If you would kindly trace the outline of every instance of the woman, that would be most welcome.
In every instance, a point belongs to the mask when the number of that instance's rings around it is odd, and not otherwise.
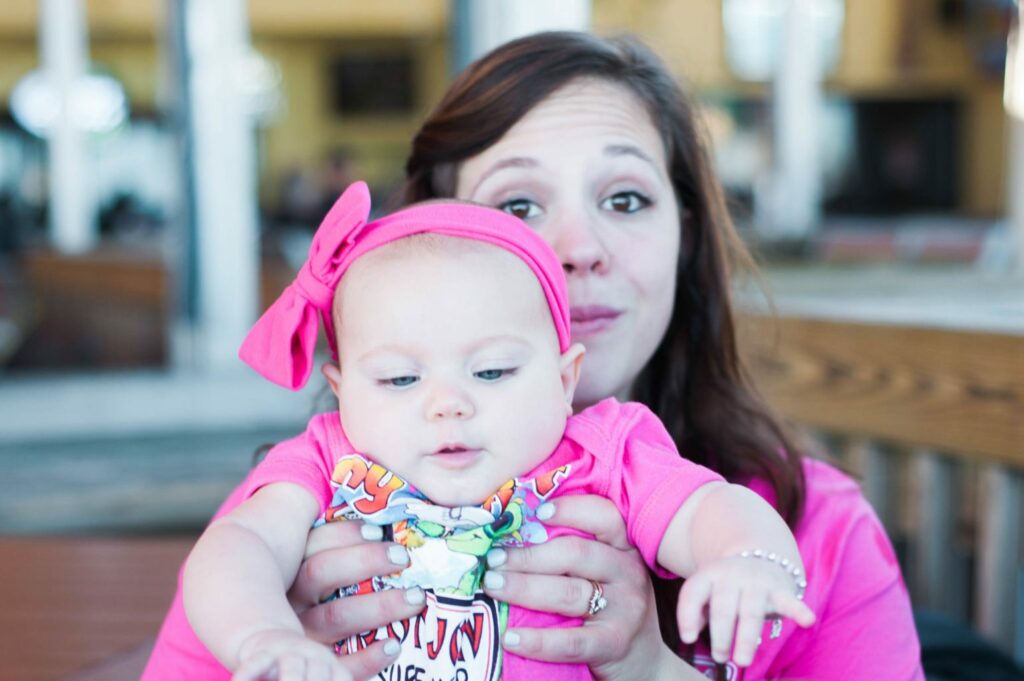
[[[753,395],[738,360],[729,294],[729,266],[747,259],[730,223],[701,138],[693,107],[661,63],[634,41],[601,39],[579,33],[546,33],[507,43],[470,66],[453,84],[415,138],[407,166],[406,202],[450,195],[501,207],[529,222],[563,257],[573,308],[573,336],[589,349],[575,406],[582,407],[611,395],[644,401],[663,420],[683,454],[766,496],[794,528],[808,572],[807,600],[820,623],[806,632],[786,624],[778,638],[766,637],[745,679],[782,677],[920,679],[919,652],[907,595],[887,537],[854,483],[823,463],[803,460],[776,421]],[[716,668],[719,678],[737,678],[736,668],[712,662],[704,644],[680,647],[673,614],[679,583],[652,581],[626,538],[621,518],[606,499],[581,497],[559,500],[552,522],[594,534],[595,540],[566,537],[538,546],[495,553],[488,560],[505,580],[491,595],[526,607],[587,618],[580,628],[516,631],[504,641],[509,651],[543,660],[585,662],[599,679],[681,678],[685,673]],[[311,534],[306,560],[290,596],[310,635],[327,642],[417,613],[416,594],[389,592],[316,604],[336,587],[392,571],[405,560],[391,545],[363,543],[356,528],[342,522]],[[173,606],[145,678],[154,680],[165,652],[189,647],[175,633]],[[356,677],[386,666],[383,653],[372,648],[354,662]],[[590,616],[594,582],[601,585],[608,607]]]

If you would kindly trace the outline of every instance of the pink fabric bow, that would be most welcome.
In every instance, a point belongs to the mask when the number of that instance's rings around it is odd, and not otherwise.
[[[347,188],[330,209],[314,235],[307,260],[300,269],[295,279],[264,313],[245,339],[239,351],[239,357],[268,380],[287,388],[298,390],[306,384],[312,371],[320,316],[329,330],[332,326],[330,318],[334,291],[341,274],[339,266],[346,247],[351,244],[368,219],[371,205],[369,189],[364,182],[356,182]],[[328,339],[334,352],[334,336],[328,332]]]
[[[418,204],[368,224],[370,197],[366,183],[358,182],[348,188],[329,211],[313,238],[309,258],[300,270],[295,280],[263,314],[244,341],[239,353],[242,359],[268,380],[293,390],[301,389],[311,376],[319,324],[322,319],[332,351],[337,358],[331,313],[335,288],[347,268],[363,254],[390,242],[415,234],[427,232],[481,241],[501,247],[519,257],[535,274],[547,300],[562,351],[567,350],[571,342],[567,288],[561,261],[547,243],[518,218],[493,208],[451,201]]]

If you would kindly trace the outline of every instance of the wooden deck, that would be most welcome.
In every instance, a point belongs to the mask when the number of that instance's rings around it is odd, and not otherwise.
[[[1004,282],[988,296],[937,281],[928,295],[901,299],[898,288],[879,292],[877,282],[865,283],[877,291],[870,307],[855,295],[845,306],[841,297],[829,296],[828,283],[818,280],[811,295],[787,297],[776,318],[751,310],[741,317],[741,344],[756,382],[767,402],[792,422],[810,430],[826,452],[860,478],[864,492],[900,549],[905,575],[915,606],[937,610],[974,626],[1024,663],[1024,591],[1019,585],[1024,568],[1021,518],[1024,508],[1024,281]]]
[[[3,605],[0,609],[0,659],[4,660],[2,677],[8,681],[122,681],[138,679],[175,588],[178,568],[193,543],[194,537],[94,538],[70,537],[0,539],[0,585]]]

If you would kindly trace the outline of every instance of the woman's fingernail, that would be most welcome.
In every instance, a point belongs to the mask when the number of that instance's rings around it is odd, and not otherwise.
[[[541,520],[549,520],[555,513],[555,505],[550,502],[546,502],[538,507],[536,513],[536,517]]]
[[[514,648],[518,646],[521,640],[519,634],[513,631],[507,631],[504,637],[504,641],[505,647],[510,648]]]
[[[486,555],[486,562],[488,567],[495,568],[504,565],[507,559],[507,554],[505,550],[501,548],[492,548]]]
[[[360,529],[361,536],[365,541],[374,542],[380,542],[383,538],[383,528],[380,526],[367,524],[363,524]]]
[[[408,564],[409,560],[409,556],[405,547],[396,544],[388,547],[387,551],[388,559],[394,564],[403,566]]]
[[[394,639],[389,639],[384,646],[384,651],[387,656],[392,657],[396,656],[400,652],[401,647],[398,641]]]
[[[422,605],[425,601],[425,593],[421,587],[412,587],[405,590],[404,595],[405,601],[410,605]]]
[[[487,572],[484,576],[484,583],[487,588],[494,590],[499,590],[503,588],[505,584],[505,577],[499,573],[493,572]]]

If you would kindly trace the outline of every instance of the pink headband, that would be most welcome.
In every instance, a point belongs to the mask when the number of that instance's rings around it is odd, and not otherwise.
[[[547,243],[520,220],[502,211],[463,203],[432,203],[413,206],[369,223],[370,197],[366,183],[356,182],[347,188],[325,217],[313,238],[308,258],[294,280],[264,313],[246,337],[239,351],[240,358],[270,381],[293,390],[303,388],[312,372],[319,320],[323,322],[333,356],[337,357],[331,311],[334,292],[343,274],[353,262],[366,253],[390,242],[418,233],[432,233],[476,240],[495,245],[516,255],[530,267],[540,283],[552,315],[561,351],[568,349],[570,342],[569,309],[565,278],[560,260]]]

